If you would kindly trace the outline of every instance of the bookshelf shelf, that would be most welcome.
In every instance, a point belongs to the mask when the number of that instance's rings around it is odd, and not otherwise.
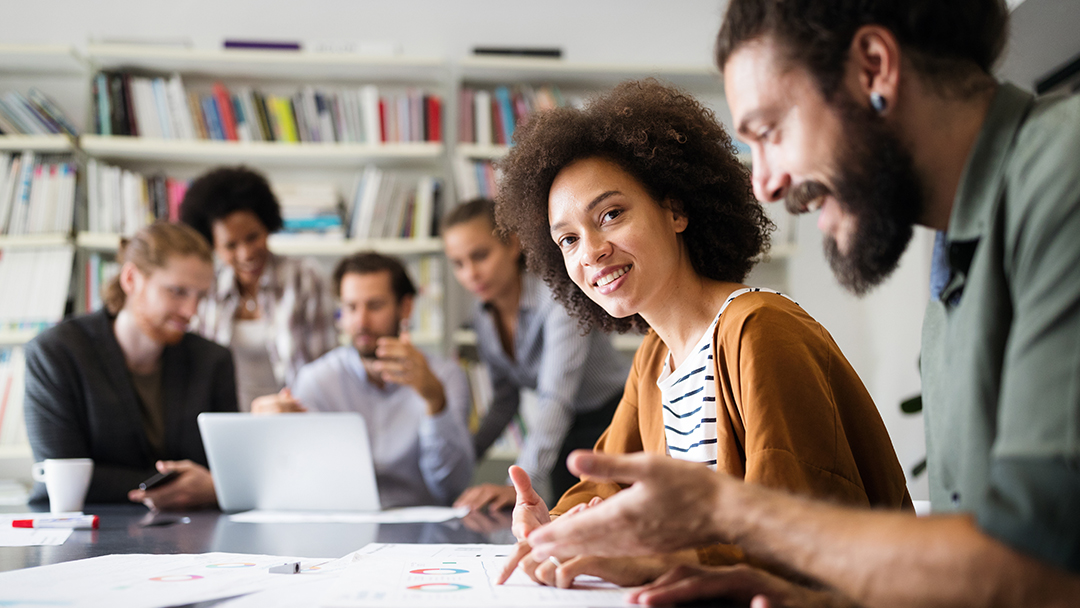
[[[0,72],[11,74],[16,73],[20,74],[39,75],[45,74],[54,75],[84,75],[88,68],[87,62],[77,53],[73,47],[60,45],[10,44],[0,44]]]
[[[38,330],[0,330],[0,347],[23,345],[33,339],[39,333]]]
[[[275,254],[288,255],[342,257],[363,250],[374,250],[387,255],[409,255],[440,254],[442,250],[442,240],[437,238],[407,239],[372,239],[368,240],[315,238],[300,236],[271,235],[268,246]]]
[[[370,79],[384,81],[416,82],[421,81],[435,82],[445,80],[448,72],[445,59],[430,57],[370,56],[347,53],[325,53],[298,51],[195,49],[112,44],[108,45],[90,45],[87,50],[90,60],[96,67],[112,69],[136,66],[141,69],[213,76],[305,81]]]
[[[0,140],[0,151],[26,151],[59,153],[73,151],[75,146],[72,140],[65,135],[1,135]]]
[[[28,248],[51,247],[69,244],[71,243],[71,239],[69,235],[65,233],[50,233],[46,234],[21,235],[9,236],[0,236],[0,249]]]
[[[442,240],[437,238],[411,239],[376,239],[370,240],[334,239],[300,236],[270,235],[269,248],[276,254],[290,256],[341,257],[363,250],[370,249],[389,255],[414,255],[437,254],[442,252]],[[121,235],[104,233],[79,232],[76,238],[76,244],[81,248],[92,251],[107,252],[116,252],[119,246]]]
[[[591,63],[569,62],[561,59],[502,57],[466,57],[458,62],[463,80],[478,83],[491,83],[522,82],[540,84],[548,82],[577,83],[593,88],[599,85],[611,86],[623,80],[653,76],[685,88],[693,89],[710,88],[717,90],[722,86],[718,71],[710,65],[668,65]]]
[[[483,145],[463,143],[458,143],[455,148],[456,153],[464,158],[473,159],[484,159],[493,160],[503,158],[509,151],[510,147],[503,145]]]
[[[369,162],[391,162],[398,164],[409,162],[434,162],[443,154],[443,145],[439,143],[362,144],[330,143],[325,144],[301,143],[165,140],[134,137],[86,135],[80,139],[81,148],[90,156],[107,160],[191,163],[203,165],[246,163],[295,167],[352,167]]]

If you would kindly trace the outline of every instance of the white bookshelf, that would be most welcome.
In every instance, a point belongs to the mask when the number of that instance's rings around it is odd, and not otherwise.
[[[58,45],[24,44],[0,44],[0,73],[23,73],[33,75],[62,75],[83,76],[89,67],[86,61],[72,46]]]
[[[65,233],[50,233],[46,234],[19,235],[11,236],[0,236],[0,249],[30,248],[53,247],[71,243],[71,237]]]
[[[377,144],[327,143],[243,142],[204,140],[170,140],[123,136],[84,135],[80,141],[81,148],[90,156],[108,161],[137,162],[183,163],[204,165],[254,163],[263,166],[278,166],[292,168],[338,168],[357,169],[366,163],[383,163],[404,164],[413,161],[435,162],[443,155],[442,143],[397,143]]]
[[[0,330],[0,347],[19,346],[28,342],[34,338],[39,332],[36,330]]]
[[[65,135],[0,135],[0,151],[16,152],[29,151],[47,153],[73,152],[76,148],[75,142],[69,137]]]
[[[503,145],[482,145],[466,143],[458,143],[456,146],[456,153],[465,158],[476,160],[496,160],[505,156],[509,151],[510,147]]]
[[[364,250],[372,250],[389,255],[408,256],[442,254],[442,239],[436,238],[355,240],[273,234],[269,237],[268,247],[274,254],[289,256],[306,256],[339,258]],[[122,236],[109,233],[79,232],[75,240],[77,246],[84,250],[108,253],[116,253]]]

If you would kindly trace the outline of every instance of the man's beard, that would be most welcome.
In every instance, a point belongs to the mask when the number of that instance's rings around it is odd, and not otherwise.
[[[156,324],[154,319],[152,319],[142,311],[141,306],[133,306],[131,312],[137,327],[149,338],[154,341],[164,345],[173,345],[178,343],[184,338],[184,332],[172,330],[162,325]]]
[[[855,227],[848,243],[847,252],[841,252],[836,238],[826,234],[823,243],[826,256],[838,281],[851,292],[861,296],[882,282],[894,271],[913,234],[913,225],[921,214],[924,204],[923,190],[910,155],[900,142],[869,109],[860,107],[842,93],[835,106],[843,126],[842,141],[835,159],[833,195],[845,213],[855,217]],[[801,196],[814,198],[828,192],[827,188],[815,182],[800,184],[801,191],[793,193],[795,200]]]
[[[370,347],[361,347],[354,338],[353,345],[363,359],[376,359],[377,339],[384,337],[391,337],[395,338],[399,336],[399,332],[398,328],[400,324],[400,320],[395,322],[393,331],[387,333],[377,334],[372,333],[364,334],[374,338]]]

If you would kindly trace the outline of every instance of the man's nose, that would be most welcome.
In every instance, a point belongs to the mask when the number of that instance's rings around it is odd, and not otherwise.
[[[765,158],[765,154],[755,151],[752,162],[752,180],[754,192],[757,199],[763,202],[775,202],[784,198],[791,184],[791,176],[786,172],[781,170]]]

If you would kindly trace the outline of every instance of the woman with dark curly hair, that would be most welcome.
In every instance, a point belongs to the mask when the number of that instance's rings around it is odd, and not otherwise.
[[[680,91],[649,80],[625,83],[581,109],[560,108],[533,117],[515,133],[516,145],[504,162],[496,216],[501,227],[519,237],[530,265],[587,329],[648,331],[637,353],[614,419],[594,449],[609,453],[648,451],[695,462],[752,482],[855,505],[911,509],[905,479],[884,425],[868,392],[827,331],[786,295],[741,284],[757,258],[767,250],[770,223],[752,196],[748,173],[736,159],[731,141],[710,110]],[[644,559],[605,559],[583,556],[558,564],[531,560],[524,540],[517,553],[525,570],[538,581],[567,587],[577,574],[594,574],[624,585],[645,583],[676,563],[724,564],[741,560],[742,552],[735,546],[702,547],[696,551]],[[513,528],[519,539],[550,520],[548,509],[533,491],[525,471],[511,469],[518,495]],[[551,517],[582,509],[623,489],[620,485],[584,480],[569,490],[549,513]]]
[[[267,247],[268,235],[282,228],[283,223],[280,206],[267,181],[260,173],[242,166],[215,168],[191,182],[180,208],[180,219],[202,234],[213,247],[218,262],[215,286],[200,306],[195,329],[199,334],[231,348],[236,366],[239,404],[241,411],[249,411],[253,400],[262,396],[270,398],[292,382],[303,365],[316,359],[337,345],[333,317],[333,307],[326,280],[315,266],[302,260],[276,256]]]

